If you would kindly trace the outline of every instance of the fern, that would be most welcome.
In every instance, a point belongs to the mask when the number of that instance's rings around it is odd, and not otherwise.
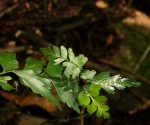
[[[141,84],[133,80],[127,78],[123,78],[119,75],[110,76],[109,72],[104,72],[97,74],[95,70],[90,70],[82,68],[88,60],[85,56],[81,54],[76,56],[71,48],[67,49],[62,45],[59,49],[56,45],[51,48],[41,48],[42,53],[47,56],[47,65],[43,66],[41,62],[34,60],[30,57],[26,60],[25,67],[21,70],[17,70],[18,66],[18,62],[16,58],[16,53],[4,53],[0,54],[0,63],[2,70],[0,73],[0,84],[1,88],[8,91],[16,88],[16,87],[8,83],[13,79],[9,73],[15,73],[19,78],[21,84],[26,86],[30,88],[35,93],[39,94],[48,99],[56,105],[61,111],[61,106],[59,102],[51,92],[52,86],[55,87],[60,101],[67,104],[68,106],[72,108],[79,114],[81,106],[87,108],[87,112],[91,115],[94,114],[98,117],[109,118],[109,108],[107,104],[107,97],[99,93],[102,89],[111,94],[114,94],[116,89],[122,90],[128,87],[137,87]]]

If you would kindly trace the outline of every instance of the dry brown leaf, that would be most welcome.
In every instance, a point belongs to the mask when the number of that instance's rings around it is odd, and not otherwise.
[[[108,5],[105,1],[101,0],[97,1],[96,1],[95,5],[99,8],[104,9],[108,7]]]
[[[38,106],[45,110],[49,112],[54,112],[58,110],[57,106],[56,106],[47,99],[42,97],[34,96],[27,96],[17,95],[9,92],[1,91],[0,90],[0,95],[6,99],[14,102],[18,105],[22,107],[31,106]]]
[[[148,28],[150,28],[150,17],[144,13],[140,11],[136,10],[131,13],[133,13],[132,16],[128,17],[127,18],[123,20],[123,22],[128,24],[132,24],[145,27]]]
[[[33,105],[39,106],[40,107],[49,112],[53,112],[57,110],[58,109],[57,106],[56,106],[47,99],[45,98],[34,96],[28,96],[24,98],[19,100],[16,100],[15,103],[22,107]]]
[[[113,43],[114,37],[111,33],[106,39],[106,45],[108,46],[112,44]]]
[[[28,9],[32,8],[31,7],[29,2],[25,2],[25,7]]]

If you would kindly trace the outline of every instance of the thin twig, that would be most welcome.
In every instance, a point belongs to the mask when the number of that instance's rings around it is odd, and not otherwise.
[[[0,13],[0,18],[6,14],[10,12],[18,6],[20,4],[17,4],[7,9]]]
[[[136,74],[142,63],[146,57],[150,50],[150,45],[149,43],[148,47],[147,47],[139,61],[135,67],[132,73],[134,76]]]
[[[139,106],[134,109],[129,111],[129,114],[133,114],[132,115],[138,112],[143,110],[147,110],[150,106],[150,100],[147,100],[145,103]]]
[[[0,48],[0,53],[9,52],[18,52],[26,50],[26,46],[18,46],[20,47],[8,48],[3,48],[5,49]]]
[[[32,33],[19,30],[18,30],[15,35],[16,38],[22,38],[30,40],[30,42],[31,42],[36,45],[41,46],[51,46],[52,44],[44,40],[37,35]]]

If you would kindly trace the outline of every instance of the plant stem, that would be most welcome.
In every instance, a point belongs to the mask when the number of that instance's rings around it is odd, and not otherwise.
[[[4,71],[0,73],[0,75],[4,75],[4,74],[12,72],[13,71]]]
[[[80,114],[81,115],[80,124],[80,125],[84,125],[84,113],[85,107],[82,107]]]
[[[134,69],[132,73],[134,76],[136,74],[142,63],[148,54],[150,50],[150,43],[144,52],[142,56]]]

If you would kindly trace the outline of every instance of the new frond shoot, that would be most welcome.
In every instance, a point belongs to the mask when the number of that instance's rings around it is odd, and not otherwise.
[[[18,62],[16,58],[16,53],[4,53],[0,54],[0,65],[2,68],[0,71],[0,85],[2,89],[8,91],[16,88],[8,82],[13,79],[10,73],[16,74],[19,78],[21,84],[30,88],[33,92],[41,95],[46,98],[47,98],[61,109],[60,101],[67,104],[68,106],[72,108],[78,113],[80,113],[81,106],[87,109],[86,111],[91,115],[94,114],[98,117],[102,117],[106,119],[110,118],[109,111],[109,107],[107,104],[107,97],[101,94],[102,89],[111,94],[114,94],[116,89],[122,90],[128,87],[137,87],[141,84],[133,80],[127,78],[123,78],[119,75],[111,76],[109,72],[102,72],[97,74],[95,70],[90,70],[82,68],[88,60],[88,58],[81,54],[76,56],[71,48],[67,49],[63,46],[60,47],[54,46],[51,48],[41,48],[41,52],[47,57],[47,65],[43,66],[41,62],[34,60],[30,57],[26,60],[25,67],[21,70],[17,70],[18,66]],[[50,90],[51,90],[52,86],[56,89],[58,95],[59,101],[55,98],[55,95],[52,94]]]

